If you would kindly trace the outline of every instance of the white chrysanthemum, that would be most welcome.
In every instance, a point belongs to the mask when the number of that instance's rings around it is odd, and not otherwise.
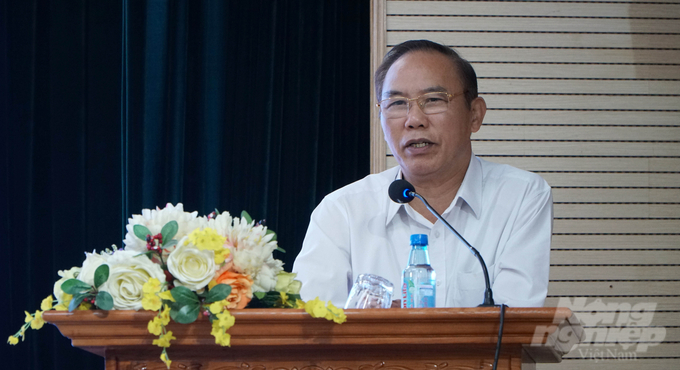
[[[283,262],[276,259],[275,260],[271,254],[264,262],[259,272],[255,278],[251,289],[255,292],[259,291],[264,292],[275,290],[278,278],[278,273],[283,271]]]
[[[254,225],[254,221],[249,223],[245,218],[232,218],[227,211],[208,221],[208,227],[214,228],[220,235],[227,237],[227,243],[232,247],[234,270],[252,277],[254,281],[252,288],[254,292],[261,291],[267,292],[273,290],[276,284],[278,272],[283,271],[282,262],[273,258],[272,253],[277,247],[277,242],[272,239],[275,234],[267,234],[267,228],[261,225]]]
[[[118,250],[106,259],[106,263],[109,267],[109,278],[100,290],[109,292],[113,299],[114,309],[119,310],[138,310],[142,308],[143,290],[143,285],[151,278],[155,278],[161,281],[165,281],[165,275],[162,269],[159,265],[154,263],[145,256],[132,251]]]
[[[231,234],[233,217],[226,211],[222,213],[215,216],[217,217],[210,219],[204,217],[207,227],[214,229],[219,235],[228,237]]]
[[[214,277],[217,270],[214,259],[214,250],[201,250],[192,244],[188,242],[188,237],[184,237],[178,242],[177,247],[169,256],[167,261],[168,271],[176,278],[175,283],[176,286],[184,286],[194,291],[198,291],[204,288]]]
[[[174,238],[178,240],[187,235],[196,228],[205,226],[205,218],[197,218],[197,212],[188,213],[184,211],[182,202],[174,206],[169,203],[162,209],[158,208],[154,210],[144,209],[141,215],[134,215],[128,219],[128,223],[126,227],[127,232],[124,240],[125,250],[131,250],[140,253],[147,251],[146,245],[146,241],[139,238],[135,235],[133,229],[135,225],[140,224],[146,226],[150,231],[153,236],[160,233],[164,225],[173,220],[178,223],[178,231]]]

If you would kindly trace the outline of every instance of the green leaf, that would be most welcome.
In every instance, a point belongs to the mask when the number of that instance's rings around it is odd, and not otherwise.
[[[146,239],[147,235],[151,235],[151,231],[146,227],[144,225],[136,224],[138,225],[134,225],[133,230],[134,234],[140,239],[146,241]]]
[[[61,290],[68,294],[74,295],[79,294],[84,291],[87,291],[91,289],[91,286],[77,279],[69,279],[64,281],[61,286]]]
[[[107,280],[109,276],[109,266],[106,264],[102,264],[95,270],[94,279],[94,283],[96,288],[98,288],[107,281]]]
[[[288,301],[292,301],[295,302],[297,300],[301,300],[301,298],[300,294],[288,294]]]
[[[165,246],[165,243],[171,241],[177,233],[178,229],[178,225],[177,221],[173,220],[165,224],[162,229],[161,232],[163,243]]]
[[[266,293],[264,292],[258,292],[260,291],[252,293],[259,299],[261,299],[265,297]]]
[[[277,239],[277,236],[275,232],[273,230],[269,229],[268,228],[265,235],[274,234],[271,240],[274,241],[278,240]],[[281,251],[285,252],[282,248]]]
[[[177,245],[178,241],[179,240],[174,239],[172,240],[171,240],[167,243],[163,243],[162,248],[162,249],[166,249],[171,247]]]
[[[245,218],[248,223],[251,223],[253,221],[251,216],[244,210],[241,213],[241,218]]]
[[[205,303],[211,303],[215,302],[220,301],[228,297],[231,292],[232,288],[230,285],[224,284],[216,284],[213,288],[209,290],[207,298]]]
[[[196,304],[192,304],[190,305],[186,305],[181,308],[174,316],[173,320],[181,324],[188,324],[194,322],[198,318],[200,305]]]
[[[98,308],[104,310],[108,310],[106,311],[113,309],[113,299],[111,295],[107,292],[105,291],[100,291],[97,295],[95,300],[95,304]]]
[[[201,293],[196,293],[200,300],[201,299],[205,299],[208,295],[208,289],[204,289]]]
[[[75,294],[70,302],[68,310],[70,312],[76,309],[84,299],[90,296],[93,296],[90,294],[85,293],[81,294]]]
[[[274,250],[284,253],[285,253],[287,252],[283,249],[277,246],[278,247]]]
[[[173,310],[177,312],[181,309],[182,305],[176,302],[168,301],[164,301],[168,306],[171,310],[171,318]],[[174,321],[174,316],[173,319]]]
[[[186,305],[190,305],[194,304],[198,305],[199,301],[198,296],[194,292],[187,288],[182,286],[177,286],[171,290],[171,293],[176,302],[183,306]]]

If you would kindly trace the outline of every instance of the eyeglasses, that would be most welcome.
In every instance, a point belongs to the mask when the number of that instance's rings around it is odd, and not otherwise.
[[[396,97],[385,99],[376,104],[380,109],[382,115],[386,118],[402,118],[407,116],[411,105],[411,101],[416,101],[422,112],[427,115],[435,114],[445,112],[449,106],[449,102],[455,97],[463,95],[465,92],[454,94],[450,94],[446,92],[430,92],[414,98]]]

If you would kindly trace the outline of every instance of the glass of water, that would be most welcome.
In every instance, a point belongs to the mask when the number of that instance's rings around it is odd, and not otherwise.
[[[344,308],[349,309],[380,308],[390,308],[392,303],[393,288],[393,284],[386,279],[376,275],[370,274],[360,274],[357,278],[350,292]]]

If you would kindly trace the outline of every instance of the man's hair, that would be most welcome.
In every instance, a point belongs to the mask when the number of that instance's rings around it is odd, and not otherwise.
[[[374,77],[376,93],[376,97],[378,101],[382,100],[382,91],[385,78],[388,71],[393,64],[403,56],[409,53],[418,51],[429,52],[436,52],[448,57],[454,66],[465,90],[465,98],[468,108],[471,108],[471,103],[478,95],[477,79],[476,74],[471,64],[452,49],[446,46],[427,40],[410,40],[394,46],[385,56],[381,64],[376,71]]]

